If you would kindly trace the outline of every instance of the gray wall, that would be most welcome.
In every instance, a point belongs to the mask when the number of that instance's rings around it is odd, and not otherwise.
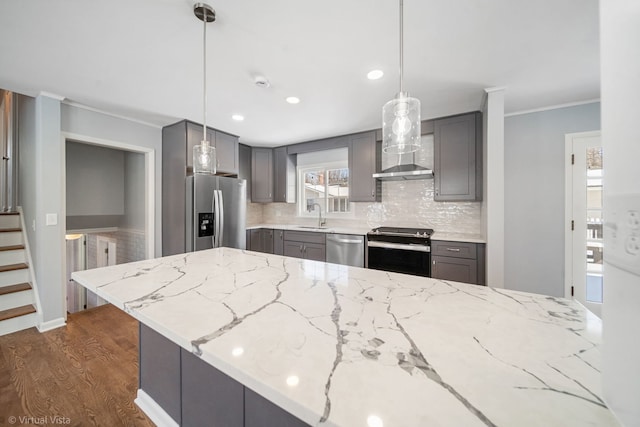
[[[20,132],[19,136],[20,152],[19,160],[20,168],[20,203],[25,213],[25,222],[41,306],[42,321],[57,325],[64,320],[66,305],[65,301],[63,261],[64,243],[64,219],[60,216],[64,210],[62,205],[63,167],[64,163],[60,132],[60,101],[44,96],[39,96],[35,99],[20,96]],[[45,225],[46,214],[57,214],[57,225]]]
[[[505,288],[556,296],[564,296],[564,225],[565,134],[579,132],[600,130],[600,103],[582,105],[514,116],[505,118]]]
[[[121,151],[82,143],[67,141],[66,146],[66,216],[98,215],[125,215],[125,152]]]

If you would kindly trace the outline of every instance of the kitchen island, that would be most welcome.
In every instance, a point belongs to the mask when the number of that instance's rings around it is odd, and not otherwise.
[[[254,395],[291,415],[292,423],[335,426],[614,426],[618,425],[602,399],[600,359],[601,321],[579,305],[569,300],[492,288],[226,248],[203,251],[73,273],[73,279],[139,320],[143,328],[181,349],[183,360],[195,359],[245,389],[244,399]],[[167,408],[159,408],[142,381],[138,400],[155,421],[167,424]],[[184,378],[181,395],[176,398],[173,421],[187,425],[180,413],[199,410],[186,395]],[[179,376],[187,372],[178,366],[173,374]],[[190,393],[197,401],[204,393]],[[141,373],[146,360],[141,357]]]

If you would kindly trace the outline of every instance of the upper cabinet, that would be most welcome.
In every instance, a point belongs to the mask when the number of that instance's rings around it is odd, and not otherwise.
[[[219,131],[215,131],[215,143],[217,163],[217,171],[222,174],[237,175],[239,171],[239,150],[238,137],[233,136]]]
[[[376,173],[380,166],[380,161],[379,150],[377,146],[375,130],[370,132],[362,133],[349,136],[349,141],[348,146],[349,152],[348,156],[349,166],[349,202],[373,202],[380,201],[381,195],[381,182],[372,177]]]
[[[247,191],[247,200],[250,201],[251,197],[251,147],[243,144],[239,144],[239,162],[238,179],[245,179],[247,183],[246,189]]]
[[[476,112],[467,114],[434,120],[434,201],[477,201],[482,200],[482,120],[481,113]]]
[[[251,201],[255,203],[266,203],[274,201],[273,196],[273,149],[269,148],[251,148]]]
[[[186,169],[187,176],[191,174],[193,169],[193,147],[200,144],[203,139],[203,129],[202,125],[187,121],[182,121],[175,124],[168,126],[163,129],[163,153],[165,149],[165,144],[171,145],[184,151],[184,160],[183,165]],[[207,127],[207,138],[211,145],[216,148],[217,165],[216,166],[216,173],[222,175],[231,175],[236,176],[238,172],[238,137],[230,135]]]
[[[273,149],[274,175],[274,183],[273,202],[296,203],[296,155],[289,155],[286,146]]]

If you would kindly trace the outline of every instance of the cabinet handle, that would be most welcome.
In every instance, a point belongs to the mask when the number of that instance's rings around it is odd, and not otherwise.
[[[304,251],[303,250],[303,245],[300,245],[300,252]]]
[[[447,251],[454,252],[460,252],[460,249],[458,248],[446,248]]]
[[[435,267],[436,264],[436,261],[434,260],[433,259],[432,263]]]

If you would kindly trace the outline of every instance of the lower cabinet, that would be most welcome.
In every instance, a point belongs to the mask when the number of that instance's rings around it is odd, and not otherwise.
[[[284,230],[274,230],[273,245],[273,253],[277,255],[284,255]]]
[[[274,253],[274,229],[259,228],[261,229],[253,229],[249,230],[249,239],[247,243],[247,248],[252,251],[267,253]]]
[[[182,427],[218,426],[237,427],[244,427],[244,386],[221,372],[191,353],[181,348],[181,353]]]
[[[445,241],[431,241],[432,259],[431,277],[438,279],[448,280],[481,285],[485,285],[484,251],[485,245],[476,243]]]
[[[183,427],[197,426],[252,427],[304,427],[309,425],[298,418],[256,393],[188,351],[174,343],[152,329],[140,323],[140,388],[149,396],[179,425]]]
[[[284,232],[284,255],[291,257],[300,258],[324,262],[326,259],[325,233],[292,231],[286,230]]]

